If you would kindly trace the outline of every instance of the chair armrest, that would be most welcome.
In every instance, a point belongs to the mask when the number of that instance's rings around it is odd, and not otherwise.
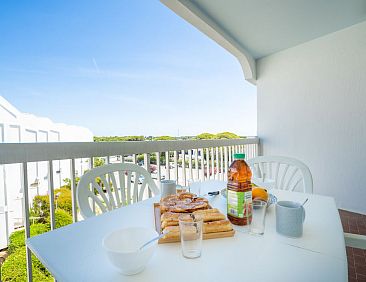
[[[355,234],[349,233],[344,233],[345,242],[346,246],[356,248],[362,249],[366,250],[366,236],[364,235]]]

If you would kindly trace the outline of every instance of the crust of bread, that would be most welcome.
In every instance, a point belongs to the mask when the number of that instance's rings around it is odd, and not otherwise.
[[[164,228],[164,232],[170,231],[162,238],[167,239],[176,238],[180,238],[180,233],[179,226],[168,226]]]
[[[208,222],[204,223],[203,229],[203,233],[207,234],[208,233],[214,233],[221,232],[230,231],[233,229],[231,224],[229,220],[219,220],[221,221],[216,221]]]
[[[218,220],[220,221],[206,222],[203,225],[203,233],[205,234],[212,233],[225,232],[233,230],[232,226],[229,220]],[[170,238],[179,238],[180,236],[180,231],[179,226],[168,226],[164,228],[164,232],[168,231],[170,232],[163,237],[167,239]],[[194,231],[192,228],[192,233],[194,233]]]
[[[163,229],[168,226],[178,226],[179,224],[179,217],[183,215],[186,215],[188,220],[191,217],[187,214],[177,213],[166,212],[168,213],[164,213],[161,217],[161,228]],[[204,222],[216,221],[225,220],[226,218],[225,216],[216,209],[211,209],[214,211],[212,212],[196,212],[192,213],[196,216],[202,216]],[[203,210],[206,211],[211,211],[209,210]]]
[[[217,221],[224,220],[226,219],[225,215],[224,215],[221,213],[213,213],[211,214],[207,214],[203,215],[203,221],[206,222]]]
[[[191,218],[190,214],[178,213],[168,213],[170,212],[163,214],[164,215],[168,214],[166,215],[168,216],[164,216],[164,220],[161,221],[161,228],[163,229],[168,226],[178,226],[179,224],[179,219],[180,217],[184,217],[185,219],[183,220],[192,220],[192,216]]]
[[[171,212],[167,212],[161,215],[161,220],[162,222],[166,220],[174,220],[174,219],[178,220],[179,216],[183,215],[181,214],[183,213],[175,213]]]
[[[217,208],[214,208],[210,209],[202,210],[194,211],[193,214],[196,215],[204,215],[209,214],[220,213],[220,212]]]

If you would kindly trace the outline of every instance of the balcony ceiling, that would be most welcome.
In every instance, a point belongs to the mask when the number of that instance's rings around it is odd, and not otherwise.
[[[166,5],[235,55],[226,44],[231,45],[245,55],[251,64],[250,60],[254,60],[297,45],[366,20],[366,0],[270,0],[160,0]]]

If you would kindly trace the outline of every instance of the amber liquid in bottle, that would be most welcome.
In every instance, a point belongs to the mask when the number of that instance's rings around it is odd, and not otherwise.
[[[251,181],[252,173],[250,168],[244,160],[245,156],[244,154],[234,154],[234,160],[229,168],[228,173],[227,196],[227,217],[233,224],[238,225],[247,225],[251,223],[252,217],[252,188]]]

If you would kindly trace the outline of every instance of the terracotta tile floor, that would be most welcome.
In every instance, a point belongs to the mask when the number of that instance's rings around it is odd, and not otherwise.
[[[357,281],[366,281],[366,250],[357,249],[355,248],[347,247],[348,270],[349,280],[350,282]],[[366,215],[358,214],[343,210],[339,210],[340,215],[343,228],[345,232],[357,234],[366,235]]]

